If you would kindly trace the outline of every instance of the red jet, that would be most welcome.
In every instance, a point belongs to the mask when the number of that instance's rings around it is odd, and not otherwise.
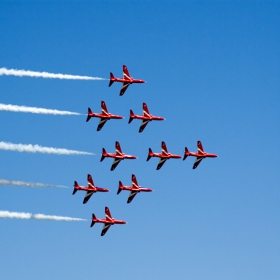
[[[166,145],[164,141],[163,140],[161,145],[162,149],[162,153],[153,153],[151,149],[152,148],[149,148],[148,157],[147,156],[147,161],[149,161],[151,157],[159,157],[160,159],[160,160],[156,169],[158,170],[162,167],[166,160],[170,159],[171,158],[181,158],[181,156],[179,155],[174,154],[170,154],[167,149]]]
[[[83,201],[83,204],[87,203],[88,199],[89,200],[93,193],[98,192],[109,192],[109,189],[105,188],[99,188],[95,186],[91,176],[89,173],[87,177],[88,185],[87,187],[81,186],[78,185],[77,181],[74,182],[74,189],[72,194],[74,195],[78,190],[81,190],[86,191],[85,197]]]
[[[113,218],[112,217],[109,209],[106,205],[105,210],[105,219],[98,219],[93,213],[92,216],[92,221],[90,227],[91,227],[96,223],[104,223],[104,226],[101,233],[101,236],[104,236],[106,232],[107,232],[111,225],[118,224],[126,224],[126,221],[121,220],[117,220]]]
[[[128,123],[131,123],[133,119],[142,119],[142,123],[139,129],[139,133],[142,132],[148,123],[153,120],[166,120],[162,117],[154,116],[149,113],[148,107],[145,102],[144,104],[143,102],[143,115],[135,115],[131,109],[130,112],[130,118]]]
[[[201,141],[197,141],[197,145],[198,151],[197,153],[191,152],[188,151],[187,147],[185,147],[185,152],[183,160],[184,160],[189,156],[193,156],[197,157],[195,162],[193,166],[193,169],[195,169],[204,158],[208,157],[213,158],[217,157],[217,155],[216,154],[212,154],[204,152],[203,147]]]
[[[101,101],[101,114],[96,113],[92,113],[91,109],[89,107],[88,110],[88,115],[86,121],[87,123],[92,117],[96,117],[101,119],[100,120],[99,124],[97,128],[97,131],[100,131],[106,122],[107,120],[114,119],[123,119],[123,117],[121,116],[112,114],[108,112],[107,107],[104,101]]]
[[[123,78],[115,78],[112,72],[110,72],[110,78],[109,87],[115,82],[122,82],[123,84],[123,85],[120,91],[120,96],[122,96],[125,92],[127,88],[128,88],[130,84],[137,83],[145,83],[145,81],[144,80],[136,79],[132,78],[129,73],[127,68],[124,64],[123,67]]]
[[[104,148],[102,150],[102,156],[100,161],[102,162],[103,161],[105,157],[110,157],[115,158],[115,159],[112,165],[110,170],[113,171],[119,163],[121,160],[128,159],[134,159],[138,158],[136,156],[124,154],[121,149],[121,147],[118,141],[116,141],[115,145],[116,149],[116,153],[115,154],[109,153],[108,154]]]
[[[132,176],[132,186],[123,186],[121,181],[119,181],[119,186],[117,194],[119,194],[122,190],[126,190],[131,191],[131,192],[128,198],[127,203],[130,203],[139,191],[140,192],[150,192],[154,191],[150,188],[143,188],[140,186],[139,186],[135,175],[133,173]]]

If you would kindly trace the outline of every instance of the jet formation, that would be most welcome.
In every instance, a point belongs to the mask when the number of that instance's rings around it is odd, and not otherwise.
[[[128,125],[135,119],[143,120],[139,128],[139,133],[143,132],[149,122],[154,121],[160,121],[165,120],[165,118],[150,114],[147,104],[142,102],[143,115],[135,115],[132,109],[130,111]],[[123,119],[122,116],[109,113],[105,101],[101,101],[101,114],[93,113],[89,107],[86,122],[87,122],[92,118],[100,118],[100,119],[97,129],[99,132],[107,121],[113,119]],[[133,173],[131,179],[132,181],[131,186],[124,186],[121,181],[119,181],[117,195],[118,195],[123,191],[129,191],[130,193],[127,200],[128,205],[132,201],[139,192],[152,192],[153,189],[139,186],[136,176]],[[136,79],[132,78],[129,73],[127,67],[123,64],[123,78],[116,78],[111,71],[110,74],[110,78],[109,87],[111,87],[114,82],[119,82],[123,84],[120,91],[120,96],[124,95],[129,86],[134,83],[145,83],[145,80]],[[136,156],[123,153],[119,142],[115,141],[115,153],[107,153],[104,147],[102,149],[102,153],[100,161],[102,162],[106,157],[115,159],[114,160],[110,170],[113,171],[123,159],[136,159]],[[170,159],[178,159],[183,157],[181,155],[169,153],[165,142],[161,141],[161,153],[154,153],[150,147],[148,151],[147,162],[153,157],[159,157],[159,162],[155,170],[160,170],[166,161]],[[126,221],[112,218],[109,208],[106,205],[105,210],[105,219],[96,218],[95,214],[92,214],[91,228],[96,223],[103,223],[104,225],[101,234],[103,237],[112,224],[126,224]],[[195,170],[202,160],[207,157],[212,158],[217,157],[217,155],[208,153],[204,151],[201,141],[198,139],[197,144],[198,152],[190,152],[186,146],[184,151],[183,160],[185,160],[188,156],[192,156],[196,157],[193,167]],[[83,202],[85,204],[90,198],[93,193],[98,192],[107,192],[110,190],[103,188],[97,188],[94,184],[90,174],[88,174],[88,186],[86,187],[79,186],[75,180],[73,194],[75,194],[77,190],[87,191]]]

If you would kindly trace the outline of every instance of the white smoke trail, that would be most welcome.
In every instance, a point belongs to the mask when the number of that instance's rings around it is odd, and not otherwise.
[[[32,217],[33,219],[40,220],[47,220],[64,221],[86,221],[86,219],[76,218],[60,216],[55,216],[40,214],[33,214]]]
[[[15,144],[1,141],[0,144],[0,149],[3,150],[7,150],[20,152],[37,153],[37,152],[42,153],[52,154],[63,155],[94,155],[93,153],[85,152],[81,151],[71,150],[61,148],[45,147],[44,147],[37,145],[27,144],[29,145],[21,144]]]
[[[10,75],[22,77],[25,76],[34,77],[39,78],[37,77],[46,78],[56,78],[61,79],[80,80],[108,80],[106,79],[97,77],[83,76],[74,75],[62,74],[57,74],[45,72],[40,72],[25,70],[10,69],[4,68],[0,68],[0,75]]]
[[[62,111],[58,110],[41,108],[33,107],[22,106],[7,104],[1,104],[0,102],[0,111],[20,112],[25,113],[42,114],[61,115],[82,115],[79,113],[66,111]]]
[[[27,187],[44,188],[68,188],[67,186],[59,185],[46,184],[40,183],[27,182],[19,181],[12,181],[8,180],[0,179],[0,185],[5,186],[14,186]]]
[[[63,221],[87,221],[86,219],[76,218],[61,216],[56,216],[41,214],[36,214],[21,212],[20,212],[1,211],[0,212],[0,218],[20,219],[29,219],[44,220]]]

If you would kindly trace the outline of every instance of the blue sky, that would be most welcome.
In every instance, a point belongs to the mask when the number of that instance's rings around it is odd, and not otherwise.
[[[108,81],[78,81],[7,76],[0,76],[1,92],[0,103],[30,106],[86,113],[89,106],[95,112],[100,112],[100,101],[104,100],[112,113],[123,115],[125,120],[110,120],[100,132],[95,131],[99,120],[93,119],[86,123],[86,116],[52,116],[5,112],[0,112],[1,141],[70,149],[93,152],[96,156],[64,156],[1,151],[1,179],[26,181],[65,185],[70,189],[38,189],[1,186],[0,210],[58,215],[85,218],[88,222],[62,222],[1,219],[0,244],[0,271],[3,279],[183,279],[280,279],[279,174],[279,126],[280,5],[279,1],[63,1],[0,1],[0,67],[108,78],[111,71],[119,78],[122,73],[122,65],[126,64],[133,77],[146,80],[147,84],[131,85],[123,97],[119,97],[120,83],[108,88]],[[159,153],[161,140],[165,141],[170,152],[183,155],[184,146],[195,152],[197,140],[201,140],[206,151],[218,154],[217,159],[205,159],[196,170],[192,170],[193,158],[183,160],[170,160],[157,172],[157,158],[146,162],[148,147]],[[121,162],[114,172],[110,172],[111,158],[99,163],[102,146],[109,152],[113,152],[116,139],[120,142],[124,152],[138,156],[138,160]],[[89,172],[97,186],[110,188],[109,193],[94,194],[86,205],[82,204],[84,193],[71,196],[74,179],[84,186]],[[128,122],[130,109],[140,115],[142,102],[146,102],[152,114],[165,117],[167,121],[150,123],[142,134],[138,133],[140,121]],[[126,204],[128,192],[116,196],[118,180],[129,186],[132,172],[136,175],[140,186],[154,188],[154,193],[139,193],[130,205]],[[105,205],[109,207],[114,218],[127,220],[128,224],[112,226],[104,237],[99,237],[103,225],[97,224],[90,229],[91,212],[103,218]]]

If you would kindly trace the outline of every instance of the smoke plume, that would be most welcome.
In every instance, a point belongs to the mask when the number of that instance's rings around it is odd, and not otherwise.
[[[0,179],[0,185],[5,186],[13,186],[26,187],[43,188],[68,188],[67,186],[59,185],[48,184],[38,183],[29,182],[17,181],[12,181],[8,180]]]
[[[20,219],[24,219],[28,220],[32,219],[39,220],[44,220],[63,221],[86,221],[86,219],[76,218],[61,216],[57,216],[41,214],[36,214],[21,212],[20,212],[1,211],[0,212],[0,218]]]
[[[15,144],[1,141],[0,144],[0,149],[3,150],[7,150],[20,152],[37,153],[45,153],[49,154],[66,155],[94,155],[93,153],[85,152],[81,151],[71,150],[61,148],[45,147],[39,145],[35,145],[29,144],[28,145],[24,144]]]
[[[25,113],[42,114],[61,115],[80,115],[79,113],[66,111],[62,111],[53,109],[49,109],[33,107],[22,106],[7,104],[1,104],[0,102],[0,111],[4,111],[17,112]]]
[[[33,77],[39,78],[37,77],[46,78],[56,78],[60,79],[79,80],[108,80],[106,79],[97,77],[83,76],[74,75],[62,74],[57,74],[45,72],[39,72],[26,70],[8,69],[4,68],[0,68],[0,75],[10,75],[22,77],[24,76]]]

